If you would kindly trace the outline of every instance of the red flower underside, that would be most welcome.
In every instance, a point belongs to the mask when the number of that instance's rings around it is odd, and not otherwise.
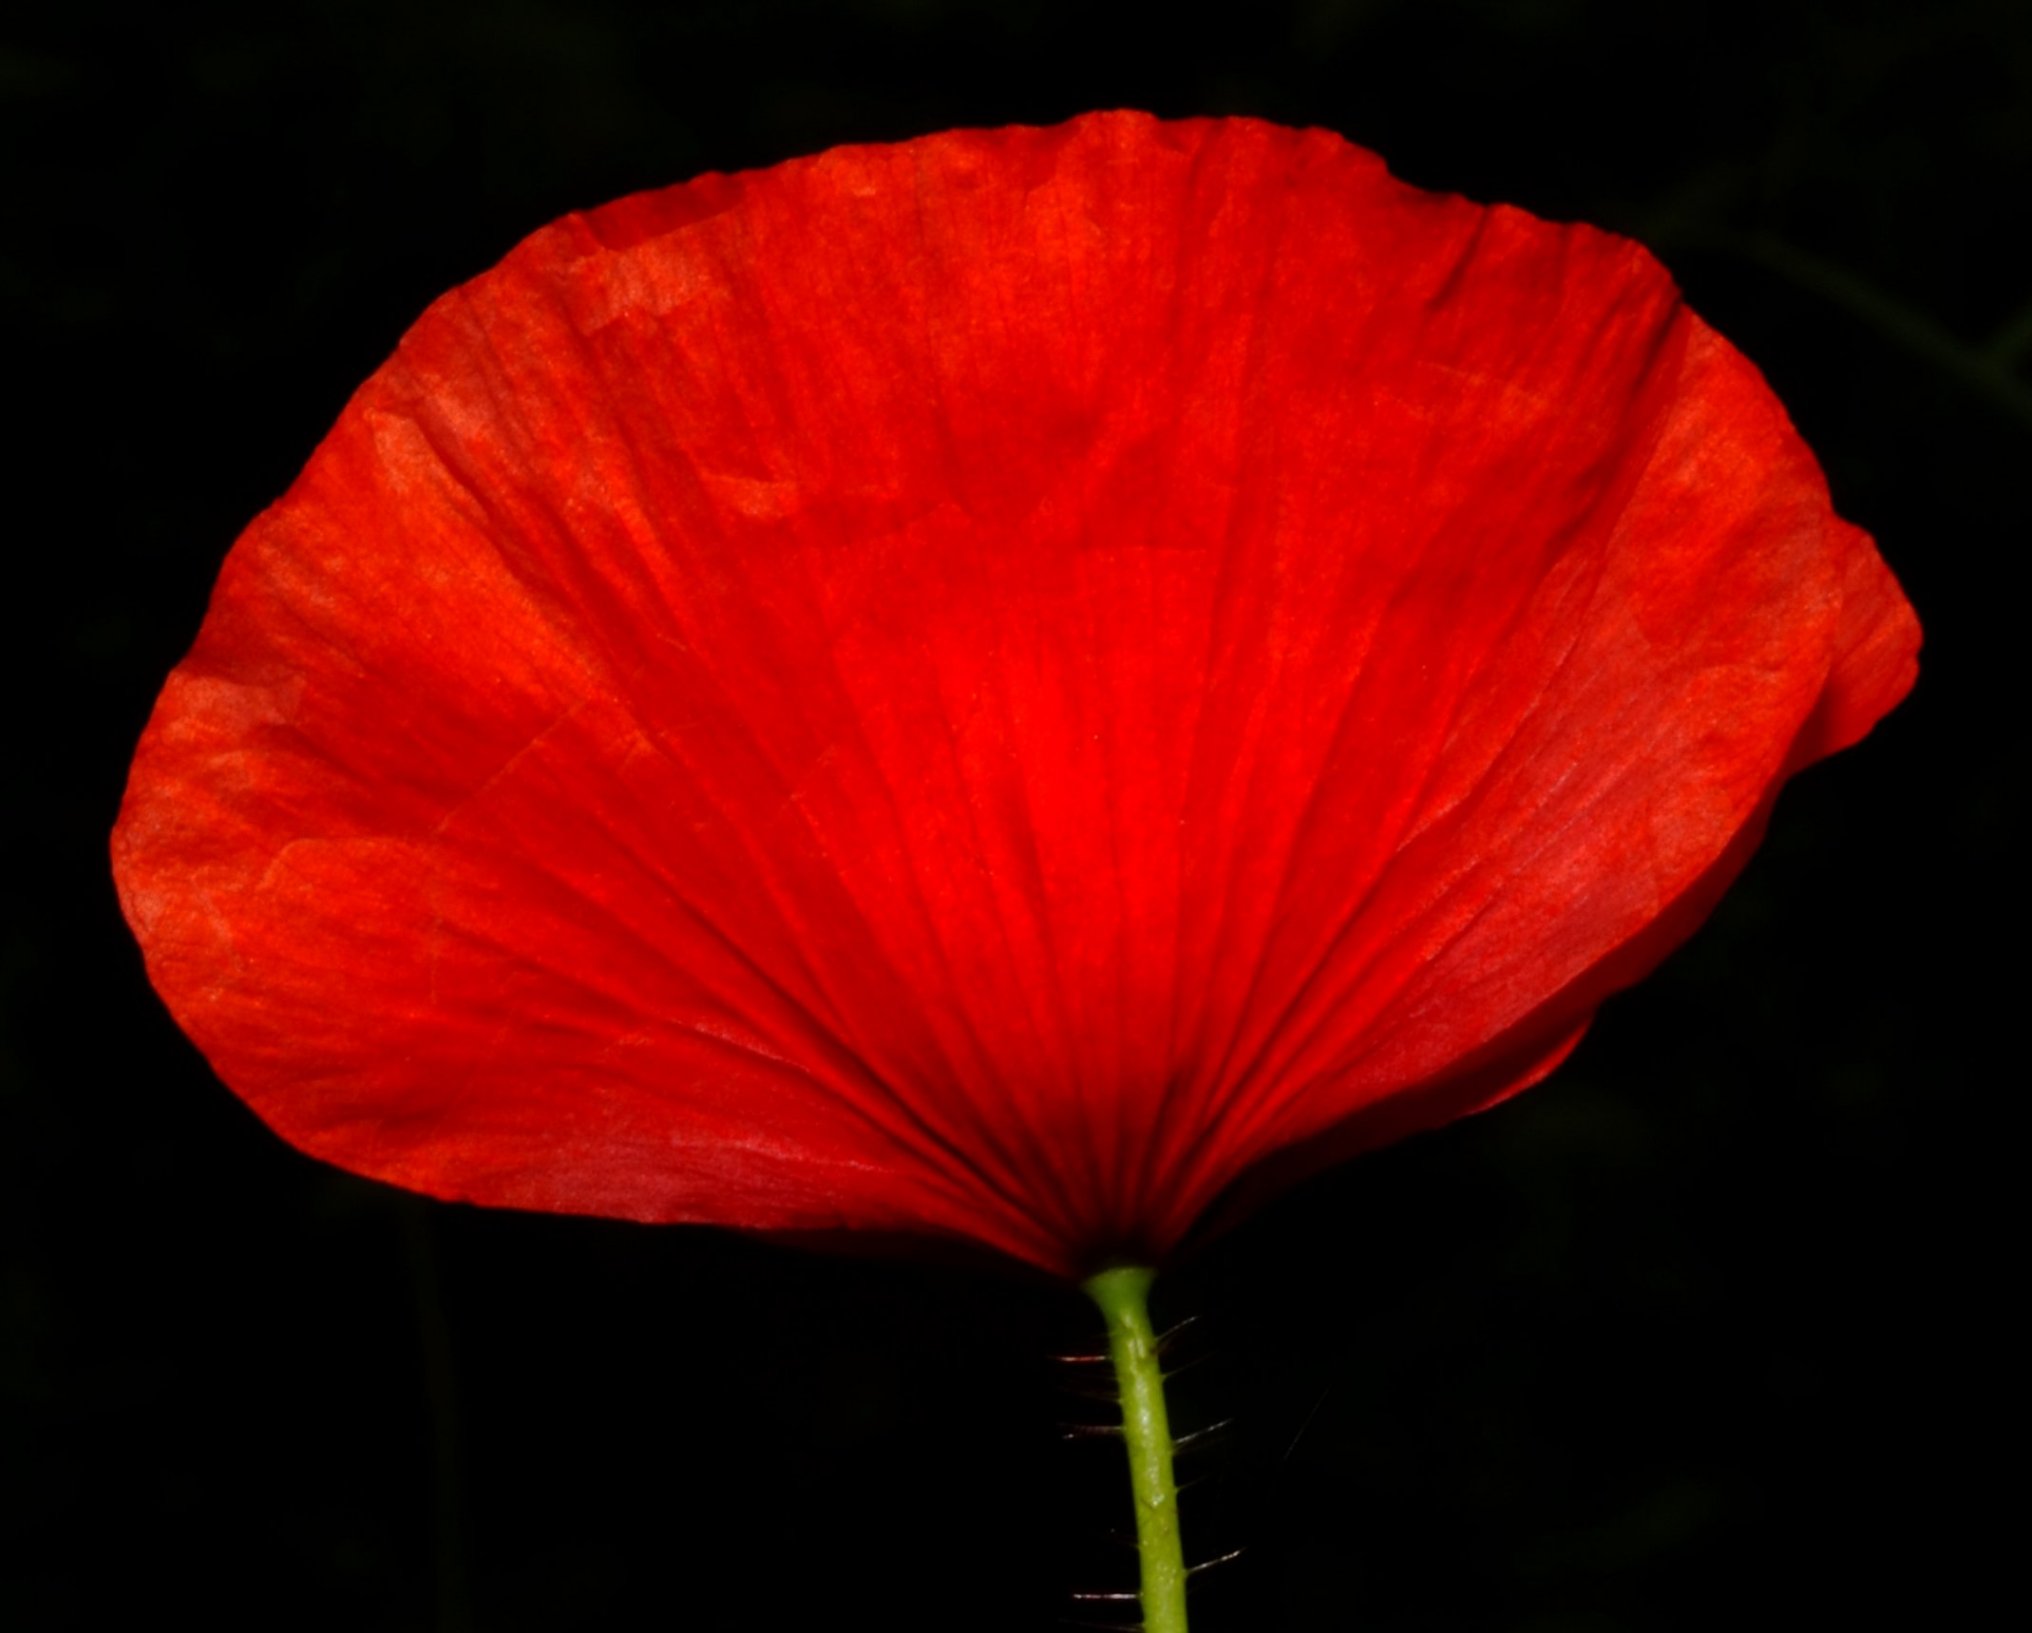
[[[344,1166],[448,1198],[643,1219],[954,1235],[1070,1275],[1111,1256],[1162,1257],[1229,1187],[1488,1104],[1551,1068],[1607,992],[1640,976],[1694,926],[1747,853],[1784,776],[1861,735],[1911,684],[1917,625],[1865,536],[1833,517],[1817,468],[1754,369],[1691,315],[1642,249],[1598,232],[1409,190],[1337,137],[1249,123],[1098,115],[1056,129],[958,133],[699,181],[558,222],[431,309],[353,401],[289,494],[247,530],[141,744],[114,843],[120,888],[158,989],[227,1081],[292,1142]]]

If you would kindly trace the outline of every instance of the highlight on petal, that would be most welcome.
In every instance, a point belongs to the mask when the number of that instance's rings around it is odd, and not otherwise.
[[[1645,251],[1604,233],[1410,189],[1339,137],[1238,119],[1165,123],[1128,113],[836,151],[749,175],[710,177],[559,221],[432,307],[355,397],[291,491],[246,531],[140,745],[113,845],[122,898],[159,991],[226,1081],[287,1139],[334,1163],[447,1198],[642,1219],[957,1237],[1065,1275],[1169,1253],[1218,1198],[1503,1097],[1556,1065],[1600,1003],[1688,934],[1744,860],[1786,775],[1862,735],[1911,685],[1918,627],[1867,537],[1834,516],[1816,465],[1755,370],[1688,311]]]

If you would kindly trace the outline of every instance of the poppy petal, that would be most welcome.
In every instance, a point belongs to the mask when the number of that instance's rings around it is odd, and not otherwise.
[[[1415,191],[1329,133],[1108,113],[1052,129],[956,133],[703,180],[562,220],[431,309],[354,399],[292,490],[245,533],[140,746],[114,844],[122,897],[160,992],[230,1085],[292,1142],[340,1164],[445,1197],[645,1219],[954,1236],[1072,1276],[1116,1256],[1161,1257],[1239,1180],[1473,1109],[1550,1070],[1603,996],[1663,957],[1740,865],[1784,776],[1858,736],[1910,687],[1917,626],[1866,537],[1834,518],[1815,464],[1754,369],[1689,313],[1642,249],[1599,232]]]

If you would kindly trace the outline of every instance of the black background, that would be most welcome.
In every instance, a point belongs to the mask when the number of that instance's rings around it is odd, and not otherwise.
[[[996,1274],[804,1254],[719,1233],[482,1212],[411,1200],[295,1155],[220,1087],[147,989],[103,861],[128,756],[161,679],[193,638],[217,563],[427,301],[566,208],[838,144],[1127,106],[1320,123],[1381,151],[1407,180],[1630,231],[1663,255],[1700,311],[1762,365],[1824,462],[1841,509],[1877,534],[1929,630],[1921,689],[1872,739],[1792,787],[1761,857],[1704,932],[1644,986],[1614,1000],[1569,1068],[1509,1107],[1330,1174],[1175,1271],[1160,1288],[1160,1318],[1205,1317],[1181,1342],[1183,1427],[1234,1414],[1184,1512],[1193,1550],[1250,1549],[1200,1586],[1196,1629],[1669,1629],[1756,1618],[1951,1626],[1970,1620],[2017,1550],[2003,1394],[2008,1069],[1992,1061],[2022,986],[2020,602],[2003,575],[2026,548],[2032,278],[2006,246],[2032,213],[2032,11],[2002,0],[1706,8],[1561,1],[1311,0],[1202,14],[1050,4],[371,3],[24,10],[0,34],[5,340],[9,659],[0,1137],[0,1626],[126,1626],[176,1608],[218,1626],[333,1628],[1040,1628],[1077,1614],[1069,1589],[1131,1586],[1118,1447],[1059,1440],[1058,1423],[1095,1415],[1044,1357],[1095,1338],[1076,1294]]]

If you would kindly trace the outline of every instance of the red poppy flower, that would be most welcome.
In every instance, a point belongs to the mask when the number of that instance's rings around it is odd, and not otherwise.
[[[1051,129],[960,132],[705,179],[562,220],[432,307],[352,401],[299,480],[230,553],[196,648],[172,677],[139,749],[113,844],[122,898],[160,993],[227,1082],[287,1139],[334,1163],[437,1195],[500,1205],[777,1230],[863,1229],[963,1238],[1063,1275],[1164,1258],[1209,1211],[1336,1155],[1488,1104],[1539,1078],[1571,1049],[1597,1004],[1688,934],[1743,862],[1787,776],[1863,734],[1912,682],[1917,625],[1866,537],[1833,515],[1817,467],[1754,369],[1683,307],[1663,270],[1630,242],[1400,185],[1373,156],[1320,131],[1109,113]]]

